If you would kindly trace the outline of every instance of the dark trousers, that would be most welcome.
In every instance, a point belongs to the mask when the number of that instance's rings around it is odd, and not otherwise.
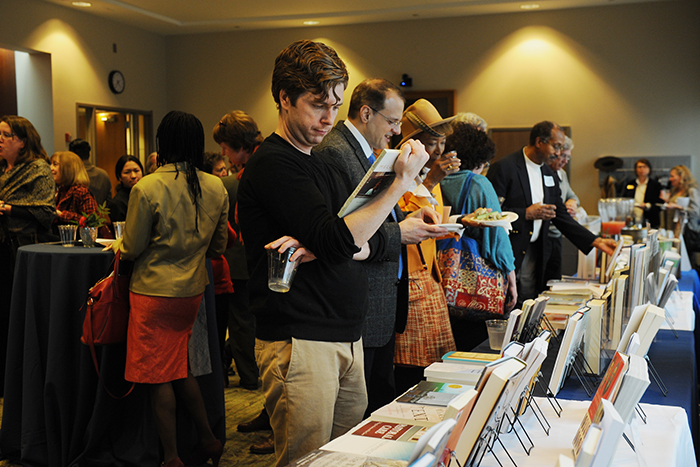
[[[396,396],[396,387],[394,377],[394,365],[395,333],[392,336],[387,344],[381,347],[364,347],[364,367],[368,398],[368,406],[365,413],[365,418],[369,417],[372,412],[392,401]]]
[[[259,372],[255,358],[255,318],[249,310],[247,280],[232,280],[234,291],[229,300],[229,312],[228,316],[229,336],[228,344],[240,378],[240,386],[247,388],[258,387]]]

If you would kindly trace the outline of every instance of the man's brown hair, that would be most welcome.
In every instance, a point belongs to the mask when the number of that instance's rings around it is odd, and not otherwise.
[[[325,100],[337,85],[341,84],[347,87],[349,77],[348,72],[344,63],[332,48],[322,43],[308,40],[302,40],[293,43],[283,50],[276,58],[272,79],[272,94],[279,110],[280,108],[280,92],[284,91],[289,96],[291,104],[295,105],[299,96],[306,92],[320,96]],[[334,93],[334,97],[339,101],[343,98]]]
[[[242,111],[238,110],[233,110],[222,117],[220,121],[213,127],[213,137],[217,144],[226,143],[232,150],[237,151],[242,149],[251,154],[255,149],[263,140],[262,136],[255,121],[249,115]]]

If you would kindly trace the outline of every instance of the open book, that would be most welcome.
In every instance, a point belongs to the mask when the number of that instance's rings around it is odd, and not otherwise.
[[[396,176],[393,168],[400,151],[393,149],[384,149],[379,155],[368,171],[348,198],[338,213],[341,218],[353,212],[371,200],[390,185]]]

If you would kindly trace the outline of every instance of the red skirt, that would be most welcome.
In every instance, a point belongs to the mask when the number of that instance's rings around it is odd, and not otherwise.
[[[130,292],[130,311],[127,338],[127,347],[125,379],[132,382],[153,384],[166,383],[174,380],[186,378],[188,369],[188,344],[203,295],[182,298],[149,296]]]

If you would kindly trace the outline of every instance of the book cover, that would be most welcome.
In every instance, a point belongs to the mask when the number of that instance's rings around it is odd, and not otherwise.
[[[376,159],[368,171],[345,202],[338,213],[341,218],[351,213],[375,197],[389,186],[390,186],[396,176],[393,167],[400,151],[393,149],[384,149]]]
[[[465,351],[451,351],[442,356],[442,362],[453,363],[463,363],[484,364],[491,362],[500,358],[499,354],[495,353],[463,352]]]
[[[556,396],[563,385],[567,367],[572,361],[576,351],[579,347],[585,326],[585,311],[579,311],[572,316],[567,323],[555,361],[555,363],[550,377],[549,388],[552,394]]]
[[[405,393],[396,399],[397,402],[427,405],[434,405],[446,407],[454,398],[472,388],[472,385],[464,385],[456,383],[449,383],[421,381],[414,388],[410,389]]]
[[[608,401],[614,401],[622,382],[623,377],[628,367],[629,357],[623,354],[616,352],[599,386],[575,436],[573,442],[575,456],[578,457],[583,441],[588,430],[592,423],[597,423],[596,415],[604,399]]]
[[[336,451],[390,459],[409,461],[418,440],[428,429],[427,427],[414,425],[385,422],[373,420],[366,420],[358,427],[339,437],[332,440],[323,447],[324,450]]]
[[[484,371],[484,376],[477,386],[478,395],[475,404],[458,441],[455,450],[456,456],[461,465],[466,465],[467,460],[482,432],[491,417],[492,413],[498,412],[498,402],[509,380],[525,368],[526,364],[517,358],[512,357],[496,361],[489,369]]]
[[[422,405],[416,404],[393,401],[371,413],[370,419],[378,421],[407,424],[430,427],[442,421],[445,417],[446,407],[433,405]]]
[[[614,405],[624,423],[630,423],[634,415],[634,411],[635,407],[639,402],[650,383],[647,362],[645,358],[633,354],[629,356],[629,362],[628,369],[624,376],[616,397],[614,401]]]
[[[625,424],[611,402],[607,399],[603,399],[597,413],[595,422],[599,425],[601,431],[600,440],[598,443],[596,451],[591,467],[607,467],[611,465],[614,456],[620,439],[621,439]]]
[[[451,453],[455,451],[458,441],[463,431],[467,421],[470,415],[479,392],[474,389],[470,389],[459,397],[457,406],[461,407],[455,417],[457,422],[448,440],[440,460],[445,465],[449,465]]]

